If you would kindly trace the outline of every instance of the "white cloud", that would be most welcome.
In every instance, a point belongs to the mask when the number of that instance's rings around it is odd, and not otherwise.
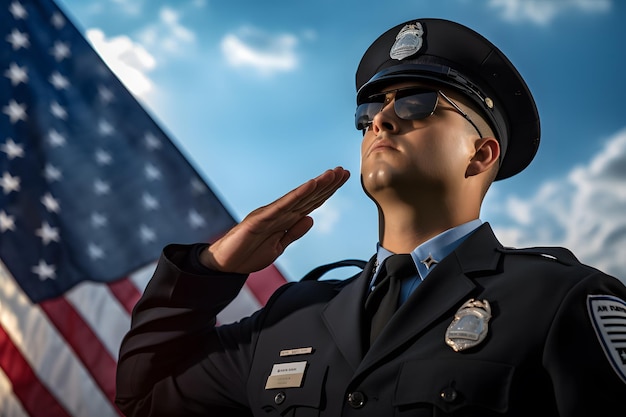
[[[159,20],[141,30],[138,36],[143,43],[152,49],[158,49],[170,54],[179,54],[196,41],[196,36],[194,32],[180,23],[180,14],[175,10],[169,7],[162,7],[159,12]]]
[[[89,29],[86,33],[87,38],[96,50],[111,69],[130,91],[137,97],[143,97],[153,90],[153,84],[146,74],[156,67],[156,61],[140,44],[134,43],[131,39],[126,36],[119,36],[107,39],[104,33],[99,29]]]
[[[612,7],[612,0],[489,0],[488,5],[490,7],[500,9],[503,19],[510,21],[518,21],[522,22],[527,21],[541,25],[550,23],[553,19],[562,14],[570,11],[586,13],[592,13],[609,12]]]
[[[178,41],[186,42],[187,43],[195,41],[195,34],[180,23],[179,20],[180,18],[178,13],[174,10],[170,8],[165,7],[160,10],[160,19],[169,32],[171,37]]]
[[[335,199],[326,201],[323,205],[314,211],[311,215],[314,220],[314,227],[312,230],[317,233],[326,235],[332,233],[341,216],[339,208],[337,206],[337,196]]]
[[[278,72],[285,72],[290,71],[296,68],[298,64],[298,60],[295,52],[295,48],[298,44],[298,40],[295,36],[288,34],[273,36],[251,27],[247,27],[239,31],[238,34],[229,34],[224,37],[221,43],[222,51],[227,61],[231,66],[241,68],[251,68],[263,74],[268,75]]]
[[[521,201],[517,196],[508,196],[506,204],[507,210],[512,213],[513,225],[501,228],[496,231],[503,244],[518,247],[543,245],[555,245],[568,247],[583,261],[616,276],[626,282],[626,264],[623,259],[626,254],[626,129],[623,129],[608,140],[605,147],[585,165],[574,168],[566,177],[545,183],[536,194],[526,201]]]

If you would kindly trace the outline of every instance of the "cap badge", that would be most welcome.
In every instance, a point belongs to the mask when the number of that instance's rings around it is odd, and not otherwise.
[[[413,24],[408,24],[403,27],[398,34],[394,43],[390,51],[390,56],[392,59],[401,60],[415,54],[420,50],[423,44],[423,37],[424,31],[420,22],[416,22]]]
[[[482,301],[478,300],[470,299],[463,304],[457,311],[453,320],[446,331],[445,338],[446,344],[450,346],[454,351],[458,352],[475,346],[481,343],[486,337],[488,330],[488,323],[491,317],[491,308],[487,300]]]

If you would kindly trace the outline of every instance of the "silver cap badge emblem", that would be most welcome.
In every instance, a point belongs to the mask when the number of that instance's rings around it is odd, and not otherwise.
[[[463,304],[457,311],[453,320],[446,331],[445,338],[446,344],[450,346],[456,352],[473,347],[481,343],[486,337],[488,330],[488,323],[491,317],[491,308],[487,300],[482,301],[478,300],[470,299]]]
[[[394,43],[390,51],[390,56],[392,59],[401,60],[413,55],[419,51],[423,44],[423,37],[424,31],[420,22],[416,22],[413,24],[408,24],[403,27],[398,34]]]

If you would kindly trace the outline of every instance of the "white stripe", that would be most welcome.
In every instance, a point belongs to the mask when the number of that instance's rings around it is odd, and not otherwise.
[[[246,284],[244,286],[234,300],[221,311],[217,317],[218,322],[221,324],[226,324],[234,322],[250,315],[259,309],[261,306],[256,298]]]
[[[0,367],[0,416],[5,417],[29,417],[22,407],[22,406],[18,399],[14,396],[11,382]]]
[[[142,294],[144,290],[152,276],[155,270],[157,263],[155,262],[147,265],[131,274],[129,278],[137,287]]]
[[[0,261],[0,324],[4,328],[42,383],[48,387],[49,391],[68,411],[71,415],[104,417],[117,415],[111,404],[94,382],[62,338],[50,324],[47,317],[37,305],[32,305],[27,297],[16,283],[4,264]]]
[[[119,348],[123,337],[130,327],[130,317],[111,292],[106,284],[90,282],[83,282],[75,287],[66,294],[66,298],[76,309],[96,334],[113,358],[117,360],[119,353]]]

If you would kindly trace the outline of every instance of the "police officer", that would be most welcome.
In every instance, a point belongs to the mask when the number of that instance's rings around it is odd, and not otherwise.
[[[538,114],[530,90],[508,59],[488,40],[462,25],[439,19],[417,19],[400,24],[381,35],[365,53],[356,73],[357,94],[356,127],[363,132],[360,179],[364,190],[378,207],[380,232],[377,252],[358,275],[345,281],[306,280],[281,286],[262,310],[236,324],[214,327],[216,314],[236,296],[250,273],[272,264],[290,243],[303,236],[313,226],[309,213],[331,196],[350,176],[342,167],[329,170],[253,213],[212,245],[167,245],[153,277],[133,313],[132,326],[121,346],[117,378],[117,403],[127,416],[564,416],[622,415],[626,410],[626,290],[618,280],[580,262],[565,248],[508,249],[499,243],[488,224],[478,219],[481,203],[491,183],[519,173],[530,163],[538,148],[540,133]]]

